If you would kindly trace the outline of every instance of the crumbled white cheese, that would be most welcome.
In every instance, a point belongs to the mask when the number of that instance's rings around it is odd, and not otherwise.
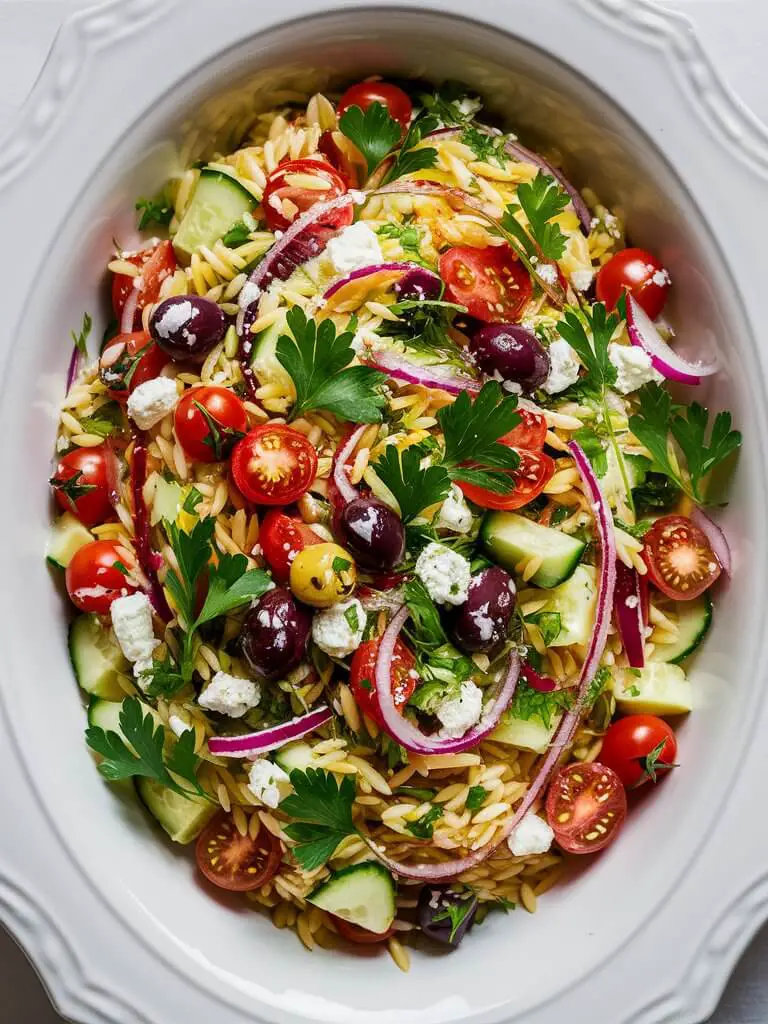
[[[327,246],[327,253],[336,271],[340,273],[347,273],[363,267],[383,262],[383,257],[377,236],[365,221],[359,221],[342,230],[338,235],[331,239]]]
[[[451,489],[440,510],[437,527],[461,534],[469,532],[472,526],[473,517],[462,491],[456,484],[452,484]]]
[[[575,351],[565,340],[557,339],[550,344],[548,351],[550,362],[550,369],[548,377],[542,386],[544,391],[551,395],[561,392],[576,382],[578,378],[580,365]]]
[[[584,292],[590,287],[593,277],[593,271],[590,269],[579,269],[571,273],[570,278],[571,284],[577,291]]]
[[[530,810],[525,815],[516,829],[512,832],[507,841],[509,849],[514,856],[520,857],[546,853],[550,848],[554,838],[554,832],[548,823]]]
[[[547,284],[554,285],[558,278],[556,267],[552,264],[541,264],[536,271],[538,277]]]
[[[159,644],[154,635],[151,604],[146,594],[139,592],[113,600],[110,610],[113,629],[119,645],[125,657],[132,662],[136,662],[151,659],[153,650]]]
[[[249,771],[249,780],[248,787],[255,797],[271,809],[277,808],[281,799],[280,784],[289,782],[289,775],[278,765],[266,759],[259,759],[253,763]]]
[[[172,713],[169,715],[168,724],[171,730],[179,739],[183,733],[193,729],[193,726],[188,723],[178,715]]]
[[[415,573],[423,583],[432,599],[438,604],[460,605],[466,601],[471,577],[470,562],[465,558],[445,545],[432,541],[420,554],[415,565]]]
[[[354,598],[316,613],[312,622],[312,637],[315,644],[331,657],[343,658],[355,651],[361,643],[366,623],[366,614],[360,601]]]
[[[166,415],[174,410],[178,401],[178,394],[175,381],[167,377],[160,376],[141,383],[130,395],[127,404],[127,410],[129,415],[140,429],[145,430],[150,428],[156,424]]]
[[[435,713],[441,723],[442,727],[439,733],[439,738],[460,738],[479,721],[482,713],[482,691],[473,681],[466,681],[461,684],[460,695],[456,698],[448,699],[438,706]]]
[[[614,386],[618,392],[625,395],[634,392],[648,382],[653,381],[659,382],[663,380],[663,376],[653,368],[651,358],[642,348],[632,345],[623,345],[615,342],[608,345],[609,360],[617,370],[617,378]]]
[[[661,287],[671,285],[671,279],[669,273],[666,268],[655,269],[650,279],[652,283]],[[649,265],[649,269],[653,269],[653,267]]]
[[[66,451],[70,446],[70,441],[66,436],[62,435],[58,437],[56,444],[56,451],[60,453]]]
[[[262,291],[259,285],[250,281],[245,282],[239,293],[238,299],[238,303],[241,309],[245,309],[254,303],[260,298]]]
[[[482,108],[482,101],[478,99],[465,96],[461,100],[457,101],[456,105],[460,113],[465,117],[472,117]]]
[[[248,710],[258,705],[261,698],[261,689],[258,683],[243,678],[235,677],[219,670],[214,676],[203,692],[198,696],[198,703],[209,710],[235,718],[239,718],[246,714]]]

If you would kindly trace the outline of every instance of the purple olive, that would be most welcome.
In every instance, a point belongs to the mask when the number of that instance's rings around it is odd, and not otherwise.
[[[402,278],[394,285],[395,294],[399,300],[415,300],[419,301],[439,299],[443,287],[441,279],[438,275],[426,268],[413,268],[406,272]]]
[[[366,568],[380,571],[393,569],[402,559],[405,552],[405,531],[401,520],[394,511],[378,499],[361,497],[353,500],[344,506],[340,518],[340,528],[344,535],[345,545],[355,557],[358,564]]]
[[[304,656],[311,626],[311,614],[295,600],[292,594],[286,588],[277,588],[265,593],[245,617],[240,634],[240,641],[243,654],[256,675],[265,679],[275,679],[285,675],[298,665]]]
[[[470,349],[479,368],[489,375],[498,375],[502,380],[518,384],[525,392],[531,392],[542,385],[549,375],[550,367],[549,355],[533,332],[517,324],[488,324],[475,331],[470,339]]]
[[[467,651],[478,652],[490,650],[506,637],[511,617],[515,607],[516,593],[515,583],[509,573],[497,566],[481,570],[472,577],[469,584],[467,600],[453,613],[450,624],[451,632],[458,646]]]
[[[473,923],[478,907],[478,899],[474,893],[457,893],[448,888],[435,885],[427,885],[421,891],[418,903],[418,922],[423,933],[433,939],[454,948],[458,947],[464,936]]]
[[[194,295],[183,295],[165,299],[153,310],[149,324],[149,332],[159,347],[173,359],[179,361],[200,361],[223,339],[227,329],[227,318],[218,305],[210,299]]]

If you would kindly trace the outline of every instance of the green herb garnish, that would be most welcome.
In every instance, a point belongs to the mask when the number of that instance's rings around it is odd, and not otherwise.
[[[472,811],[479,810],[482,806],[488,794],[484,787],[478,785],[470,787],[465,805],[468,810]]]
[[[173,206],[166,200],[165,194],[161,193],[153,199],[141,198],[135,203],[135,209],[142,212],[138,222],[138,230],[144,230],[152,225],[167,226],[173,217]]]
[[[549,611],[542,611],[525,616],[525,621],[537,625],[541,634],[543,641],[546,646],[551,646],[555,639],[559,636],[562,629],[562,622],[560,613]]]
[[[523,248],[531,262],[535,264],[541,259],[552,262],[559,260],[564,254],[567,239],[558,224],[550,222],[563,211],[571,200],[567,194],[552,177],[540,171],[531,183],[522,182],[518,187],[515,202],[508,205],[502,221],[502,226],[515,237]],[[528,221],[528,229],[524,228],[515,215],[521,209]]]
[[[352,818],[352,809],[356,791],[355,784],[351,777],[345,776],[339,784],[333,775],[320,769],[307,768],[306,773],[296,769],[290,773],[290,781],[295,792],[281,802],[280,810],[297,821],[285,827],[286,834],[298,844],[292,851],[303,870],[311,871],[325,863],[333,854],[343,839],[358,832]]]
[[[70,333],[75,347],[82,356],[87,356],[87,341],[92,329],[92,318],[86,311],[83,315],[82,325],[79,334],[72,331]]]
[[[438,820],[443,817],[444,811],[441,805],[433,805],[425,814],[415,821],[406,823],[405,828],[417,838],[424,839],[430,839],[433,837],[434,823]]]

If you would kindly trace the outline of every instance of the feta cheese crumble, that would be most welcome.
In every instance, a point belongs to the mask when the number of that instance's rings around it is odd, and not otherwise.
[[[546,853],[550,848],[554,838],[554,832],[547,822],[534,813],[530,811],[525,814],[517,828],[512,832],[507,841],[510,851],[515,857],[520,857]]]
[[[590,269],[581,269],[572,272],[570,276],[571,283],[575,290],[582,292],[586,291],[590,287],[593,277],[593,271]]]
[[[536,272],[538,277],[547,284],[554,285],[556,282],[558,277],[556,267],[551,264],[543,264],[538,266]]]
[[[356,355],[359,357],[364,354],[372,353],[382,346],[382,340],[376,332],[366,327],[360,327],[354,335],[351,342],[351,346]]]
[[[194,727],[188,723],[178,715],[172,713],[169,715],[168,724],[171,730],[177,738],[180,738],[184,732],[191,730]]]
[[[126,596],[115,598],[110,607],[112,626],[119,645],[125,657],[130,661],[135,663],[148,661],[150,669],[152,654],[158,643],[154,636],[151,604],[146,594],[138,592]]]
[[[353,599],[337,604],[314,615],[312,623],[312,637],[315,644],[331,657],[343,658],[355,651],[361,643],[366,622],[366,614],[359,600]]]
[[[281,798],[279,784],[289,782],[289,776],[280,766],[266,759],[261,759],[254,762],[249,771],[249,780],[248,787],[251,792],[268,807],[272,809],[277,808]]]
[[[470,562],[465,558],[445,545],[432,541],[421,553],[416,561],[415,572],[426,588],[431,598],[438,604],[460,605],[466,601],[471,577]]]
[[[235,677],[219,670],[214,676],[203,692],[198,696],[198,703],[206,709],[226,715],[233,718],[239,718],[246,714],[248,710],[258,705],[261,698],[261,689],[258,683],[243,678]]]
[[[344,229],[328,243],[326,250],[336,271],[340,273],[347,273],[366,266],[383,262],[383,256],[377,237],[370,227],[363,221],[358,222]]]
[[[578,380],[580,364],[573,348],[565,340],[559,339],[551,343],[548,350],[550,362],[550,369],[548,377],[542,386],[544,391],[551,395],[559,393],[572,385]]]
[[[442,727],[439,733],[439,738],[460,738],[479,721],[482,713],[482,691],[473,681],[466,681],[461,684],[459,697],[448,699],[438,706],[435,713],[441,723]]]
[[[472,526],[473,517],[462,491],[456,484],[451,484],[451,490],[441,507],[437,523],[437,527],[461,534],[468,533]]]
[[[626,597],[625,602],[626,607],[632,609],[636,609],[639,604],[639,598],[635,595],[630,595]]]
[[[669,273],[665,267],[661,269],[656,269],[650,279],[652,283],[661,287],[671,285],[671,279]]]
[[[650,381],[659,382],[663,380],[663,375],[653,368],[651,358],[642,348],[634,345],[624,345],[614,342],[608,345],[609,360],[617,370],[616,390],[625,395],[635,391]]]
[[[141,383],[130,395],[127,404],[127,410],[129,415],[140,429],[147,430],[159,422],[166,415],[174,410],[178,401],[178,394],[175,381],[167,377],[162,376]]]

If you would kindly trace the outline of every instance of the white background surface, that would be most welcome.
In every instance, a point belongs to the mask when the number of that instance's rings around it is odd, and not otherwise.
[[[728,81],[741,100],[768,123],[768,75],[765,68],[765,40],[768,36],[768,6],[764,0],[656,0],[660,5],[685,13],[694,23],[700,39],[718,65],[726,60],[730,71]],[[9,117],[22,103],[37,76],[57,30],[66,15],[89,5],[91,0],[0,0],[0,132]],[[56,1024],[61,1020],[52,1010],[32,970],[15,944],[0,931],[0,1024]],[[710,1024],[765,1024],[768,1020],[768,974],[764,966],[768,960],[768,929],[767,925],[756,938],[735,973]],[[6,58],[12,51],[15,57],[12,63]],[[23,828],[21,819],[15,825]]]

